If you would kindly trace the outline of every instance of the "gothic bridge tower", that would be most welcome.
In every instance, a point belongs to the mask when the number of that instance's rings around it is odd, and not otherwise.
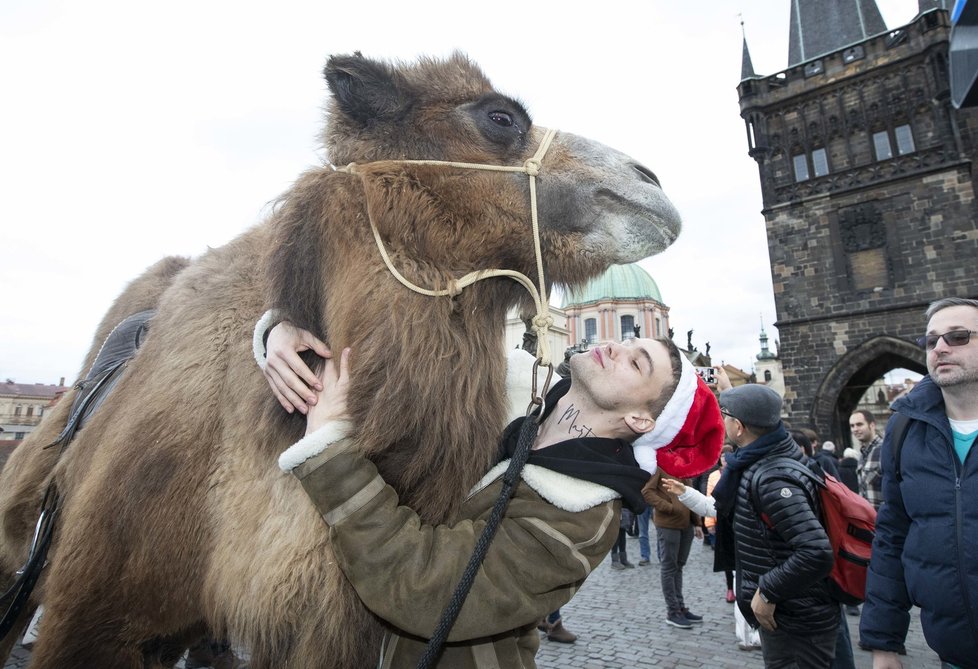
[[[824,438],[848,444],[848,417],[865,389],[890,369],[904,368],[925,373],[923,353],[912,342],[924,329],[923,311],[931,300],[946,296],[978,297],[977,243],[974,162],[978,148],[978,115],[972,110],[955,110],[949,100],[948,59],[949,21],[946,0],[920,0],[919,14],[906,26],[887,30],[874,0],[791,0],[788,69],[774,75],[755,75],[744,40],[742,80],[738,87],[741,115],[746,125],[749,153],[758,163],[786,390],[786,412],[793,425],[814,427]]]

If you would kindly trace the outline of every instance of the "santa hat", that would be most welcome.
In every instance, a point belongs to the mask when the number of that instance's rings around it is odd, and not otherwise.
[[[681,375],[674,393],[658,417],[652,430],[642,435],[633,443],[634,455],[641,468],[654,474],[658,465],[666,473],[677,478],[688,478],[697,476],[716,464],[723,444],[725,431],[717,399],[707,385],[702,381],[685,355],[680,354],[682,365]]]

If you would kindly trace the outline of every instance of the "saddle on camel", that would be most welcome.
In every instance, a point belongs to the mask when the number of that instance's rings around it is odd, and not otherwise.
[[[370,612],[339,567],[332,537],[296,477],[283,474],[275,460],[306,430],[303,416],[282,411],[252,360],[254,323],[269,307],[300,328],[324,335],[335,350],[350,347],[357,353],[346,394],[351,452],[370,463],[423,524],[450,524],[460,518],[468,493],[496,461],[507,412],[504,324],[508,310],[532,303],[543,313],[550,285],[579,285],[615,264],[636,261],[667,248],[679,232],[679,218],[651,171],[624,154],[579,136],[535,127],[521,104],[497,92],[479,68],[462,55],[395,65],[354,55],[330,57],[324,72],[331,93],[324,142],[331,162],[302,173],[265,222],[195,259],[166,258],[126,287],[101,323],[82,372],[85,377],[109,331],[130,315],[155,310],[138,350],[66,448],[47,448],[66,427],[76,388],[12,454],[0,476],[0,588],[6,589],[28,558],[45,492],[56,491],[57,519],[41,577],[0,646],[4,658],[40,603],[45,610],[32,656],[32,669],[166,667],[205,635],[246,646],[254,669],[374,667],[388,625]],[[509,621],[511,629],[534,625],[542,613]]]

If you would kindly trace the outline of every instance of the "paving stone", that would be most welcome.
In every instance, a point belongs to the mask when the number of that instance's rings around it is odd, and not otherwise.
[[[665,625],[665,608],[661,593],[658,563],[642,568],[614,571],[607,560],[597,568],[571,602],[560,609],[565,626],[579,636],[575,644],[554,643],[543,637],[536,661],[540,669],[763,669],[761,651],[742,651],[737,648],[734,627],[733,605],[724,601],[725,587],[723,574],[712,572],[713,551],[699,541],[694,541],[689,560],[684,570],[684,596],[689,609],[704,616],[704,622],[688,631]],[[908,655],[901,658],[906,669],[936,669],[940,664],[936,656],[926,645],[921,631],[918,610],[913,610],[907,642]],[[872,669],[872,655],[854,646],[858,636],[858,616],[845,616],[853,641],[857,669]],[[30,653],[18,646],[2,669],[26,669]],[[637,539],[628,538],[628,553],[638,555]]]

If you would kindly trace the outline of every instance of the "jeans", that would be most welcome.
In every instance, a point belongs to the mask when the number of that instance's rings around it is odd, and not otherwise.
[[[770,632],[760,627],[760,636],[765,669],[831,669],[838,636],[838,629],[817,634],[804,636],[785,633],[780,628]]]
[[[683,568],[687,561],[694,533],[692,525],[682,529],[677,529],[656,527],[657,541],[661,560],[660,573],[662,591],[667,606],[668,616],[680,614],[685,607],[682,591]]]
[[[652,507],[650,506],[638,516],[639,543],[640,552],[640,556],[642,560],[650,561],[649,526],[651,517]]]
[[[830,669],[855,669],[854,659],[849,628],[848,625],[844,606],[843,604],[841,618],[838,632],[836,640],[836,645],[835,658]]]

